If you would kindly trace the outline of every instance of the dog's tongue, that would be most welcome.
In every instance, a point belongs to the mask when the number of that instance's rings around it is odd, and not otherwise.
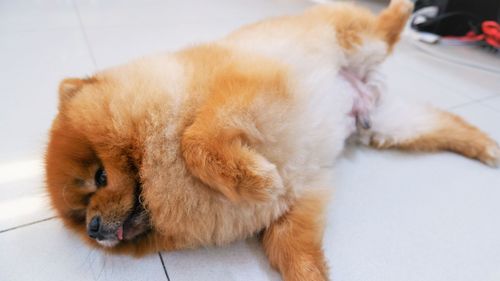
[[[117,231],[116,235],[117,235],[118,240],[121,240],[119,241],[123,240],[123,226],[120,226]]]

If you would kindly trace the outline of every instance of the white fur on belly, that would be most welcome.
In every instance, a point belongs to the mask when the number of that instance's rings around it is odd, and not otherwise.
[[[327,188],[332,184],[329,180],[333,164],[337,156],[342,152],[346,139],[355,131],[355,119],[349,115],[352,108],[354,93],[351,85],[344,79],[338,75],[338,69],[330,66],[318,66],[316,70],[298,79],[290,79],[296,83],[293,88],[294,107],[287,112],[286,117],[278,122],[283,128],[280,134],[273,136],[274,144],[261,146],[260,152],[277,165],[285,185],[291,187],[294,191],[299,193],[303,190],[313,188]]]

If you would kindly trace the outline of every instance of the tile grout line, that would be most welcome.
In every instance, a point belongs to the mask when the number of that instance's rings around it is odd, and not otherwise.
[[[158,252],[159,257],[163,268],[165,274],[168,281],[170,281],[170,280],[165,264],[163,258],[161,254],[161,252]]]
[[[498,96],[497,96],[493,95],[495,96],[490,96],[477,99],[473,100],[469,102],[463,103],[449,107],[446,108],[449,110],[460,108],[466,106],[477,104],[488,108],[489,109],[496,111],[498,111],[497,109],[490,106],[486,104],[484,104],[484,101],[489,101],[487,100],[498,98]]]
[[[77,15],[78,20],[80,27],[80,29],[83,35],[89,54],[94,65],[94,71],[97,71],[98,68],[97,63],[88,39],[88,36],[85,29],[82,18],[81,17],[80,12],[78,8],[78,6],[74,0],[72,0],[73,6]]]
[[[475,71],[480,70],[478,71],[486,72],[490,74],[496,75],[500,74],[497,69],[494,68],[492,69],[469,63],[471,62],[457,60],[453,60],[453,58],[448,57],[439,55],[435,52],[430,51],[418,43],[414,43],[413,41],[409,41],[419,53],[426,55],[426,56],[438,61],[443,62],[451,66],[458,66],[467,69]]]
[[[35,221],[29,223],[23,224],[9,228],[1,230],[0,229],[0,234],[3,233],[14,230],[21,228],[22,228],[36,224],[47,221],[51,220],[57,217],[54,216],[52,217],[51,217]]]
[[[451,110],[459,108],[466,106],[476,104],[481,102],[478,100],[471,100],[473,101],[466,102],[451,106],[446,108],[446,110]]]
[[[488,97],[478,100],[479,104],[486,107],[491,109],[497,112],[500,112],[500,110],[497,108],[488,104],[487,101],[495,99],[500,98],[500,96],[496,95],[495,95]]]
[[[415,68],[415,66],[410,64],[409,68],[427,78],[431,81],[441,86],[448,88],[448,90],[453,90],[449,92],[459,96],[468,99],[472,102],[477,101],[484,99],[487,99],[494,96],[488,96],[477,99],[473,98],[463,91],[461,87],[456,87],[454,86],[450,87],[449,84],[443,82],[439,79],[436,79],[433,75],[429,75],[426,71],[421,71],[420,68]],[[478,70],[477,68],[462,65],[447,61],[446,63],[451,66],[458,65],[467,69],[471,71]],[[407,41],[406,43],[413,48],[415,48],[414,43]],[[480,70],[491,74],[494,73],[490,71],[486,70]],[[428,55],[423,52],[417,51],[427,57]],[[442,59],[436,59],[439,61]],[[463,104],[458,105],[462,106]],[[437,58],[432,58],[435,59]]]
[[[455,89],[448,87],[448,85],[440,80],[439,79],[435,79],[433,75],[428,75],[426,71],[422,71],[420,67],[416,67],[412,65],[405,70],[413,72],[413,74],[420,75],[426,78],[428,85],[431,81],[433,85],[434,86],[435,85],[446,89],[447,93],[455,97],[460,98],[467,100],[457,105],[454,105],[450,107],[446,107],[447,109],[477,101],[477,99],[472,98],[463,92],[459,89]],[[404,65],[398,62],[400,61],[395,60],[394,59],[393,64],[400,65]]]

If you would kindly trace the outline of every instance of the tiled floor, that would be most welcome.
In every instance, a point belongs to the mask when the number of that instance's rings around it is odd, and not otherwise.
[[[179,48],[190,43],[214,39],[243,24],[269,16],[299,11],[310,5],[306,0],[215,0],[211,1],[55,0],[0,0],[0,188],[0,280],[280,280],[279,275],[270,268],[256,239],[238,242],[224,248],[194,250],[152,255],[142,259],[108,256],[86,247],[70,233],[65,230],[49,208],[44,194],[41,159],[46,139],[47,130],[56,111],[56,90],[59,79],[70,76],[83,76],[97,70],[146,54]],[[450,153],[430,154],[408,154],[396,152],[380,152],[367,149],[352,149],[337,163],[336,198],[331,204],[324,242],[333,280],[416,281],[470,280],[499,281],[500,275],[500,171]],[[423,53],[406,36],[394,55],[385,65],[390,91],[412,98],[424,100],[457,113],[500,140],[500,75],[451,64]],[[465,57],[480,52],[459,47],[445,47],[437,50],[447,54],[456,52]],[[480,55],[489,67],[500,69],[500,55]],[[373,8],[380,7],[380,3],[366,2]]]

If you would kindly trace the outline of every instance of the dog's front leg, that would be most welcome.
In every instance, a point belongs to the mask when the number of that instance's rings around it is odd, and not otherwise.
[[[181,143],[183,156],[189,171],[211,188],[220,192],[232,201],[237,202],[245,201],[250,202],[263,202],[275,199],[279,195],[284,192],[282,180],[275,165],[269,161],[251,147],[252,137],[248,130],[252,125],[241,117],[237,112],[233,112],[223,105],[213,105],[205,110],[201,110],[193,124],[187,128],[183,134]],[[224,116],[223,120],[219,119],[219,116]]]
[[[326,264],[322,247],[322,240],[324,228],[324,217],[326,198],[323,194],[319,193],[317,194],[308,194],[297,200],[288,213],[284,215],[265,230],[263,237],[263,244],[267,255],[273,267],[277,268],[281,273],[285,281],[323,281],[328,280],[328,268]]]

